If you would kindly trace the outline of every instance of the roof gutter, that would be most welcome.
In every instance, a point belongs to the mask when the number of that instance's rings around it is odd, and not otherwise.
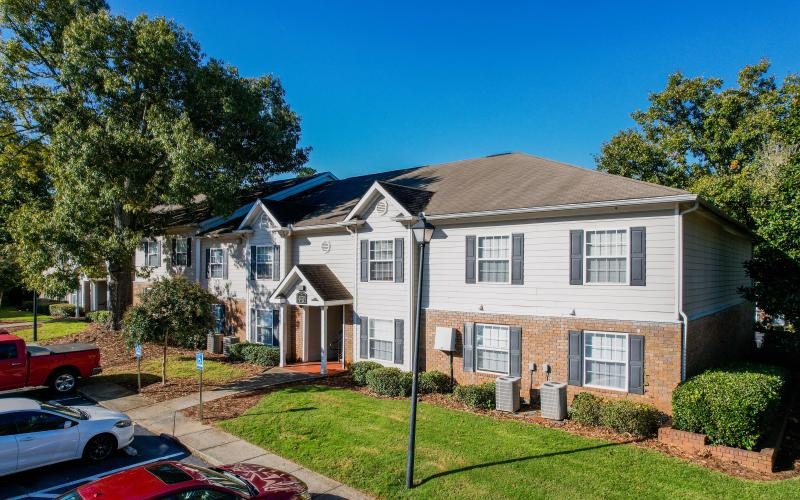
[[[678,231],[678,261],[679,263],[677,272],[678,292],[678,299],[679,305],[678,310],[681,321],[681,381],[685,381],[687,372],[687,350],[688,328],[688,318],[684,310],[684,239],[683,216],[700,209],[700,201],[698,200],[689,208],[682,211],[678,211],[677,217]]]

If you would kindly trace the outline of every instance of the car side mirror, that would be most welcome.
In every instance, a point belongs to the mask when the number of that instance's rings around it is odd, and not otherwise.
[[[66,420],[64,423],[64,429],[68,429],[72,427],[73,426],[73,422],[69,420]]]

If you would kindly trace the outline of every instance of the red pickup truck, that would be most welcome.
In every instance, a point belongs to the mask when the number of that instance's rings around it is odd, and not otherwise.
[[[101,372],[99,348],[91,344],[79,343],[62,344],[46,346],[27,345],[22,338],[9,334],[4,330],[0,330],[0,391],[39,386],[48,386],[60,393],[68,393],[74,389],[79,378],[92,376]]]

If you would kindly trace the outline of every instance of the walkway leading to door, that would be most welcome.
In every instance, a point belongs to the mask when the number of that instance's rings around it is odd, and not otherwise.
[[[321,364],[320,360],[314,362],[305,362],[289,364],[282,368],[283,370],[295,373],[299,373],[320,376]],[[327,376],[337,375],[348,371],[342,367],[340,361],[328,361],[327,366]]]

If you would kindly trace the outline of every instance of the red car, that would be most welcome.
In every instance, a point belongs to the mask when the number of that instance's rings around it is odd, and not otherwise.
[[[219,500],[250,499],[309,499],[308,487],[301,480],[287,473],[254,464],[241,463],[208,468],[174,461],[162,461],[113,474],[99,480],[88,483],[58,498],[64,500],[74,500],[104,498],[110,499]]]
[[[81,343],[73,343],[45,346],[27,345],[23,339],[0,329],[0,391],[39,386],[49,386],[59,393],[68,393],[74,389],[79,378],[86,378],[101,372],[100,361],[100,352],[96,345]]]

